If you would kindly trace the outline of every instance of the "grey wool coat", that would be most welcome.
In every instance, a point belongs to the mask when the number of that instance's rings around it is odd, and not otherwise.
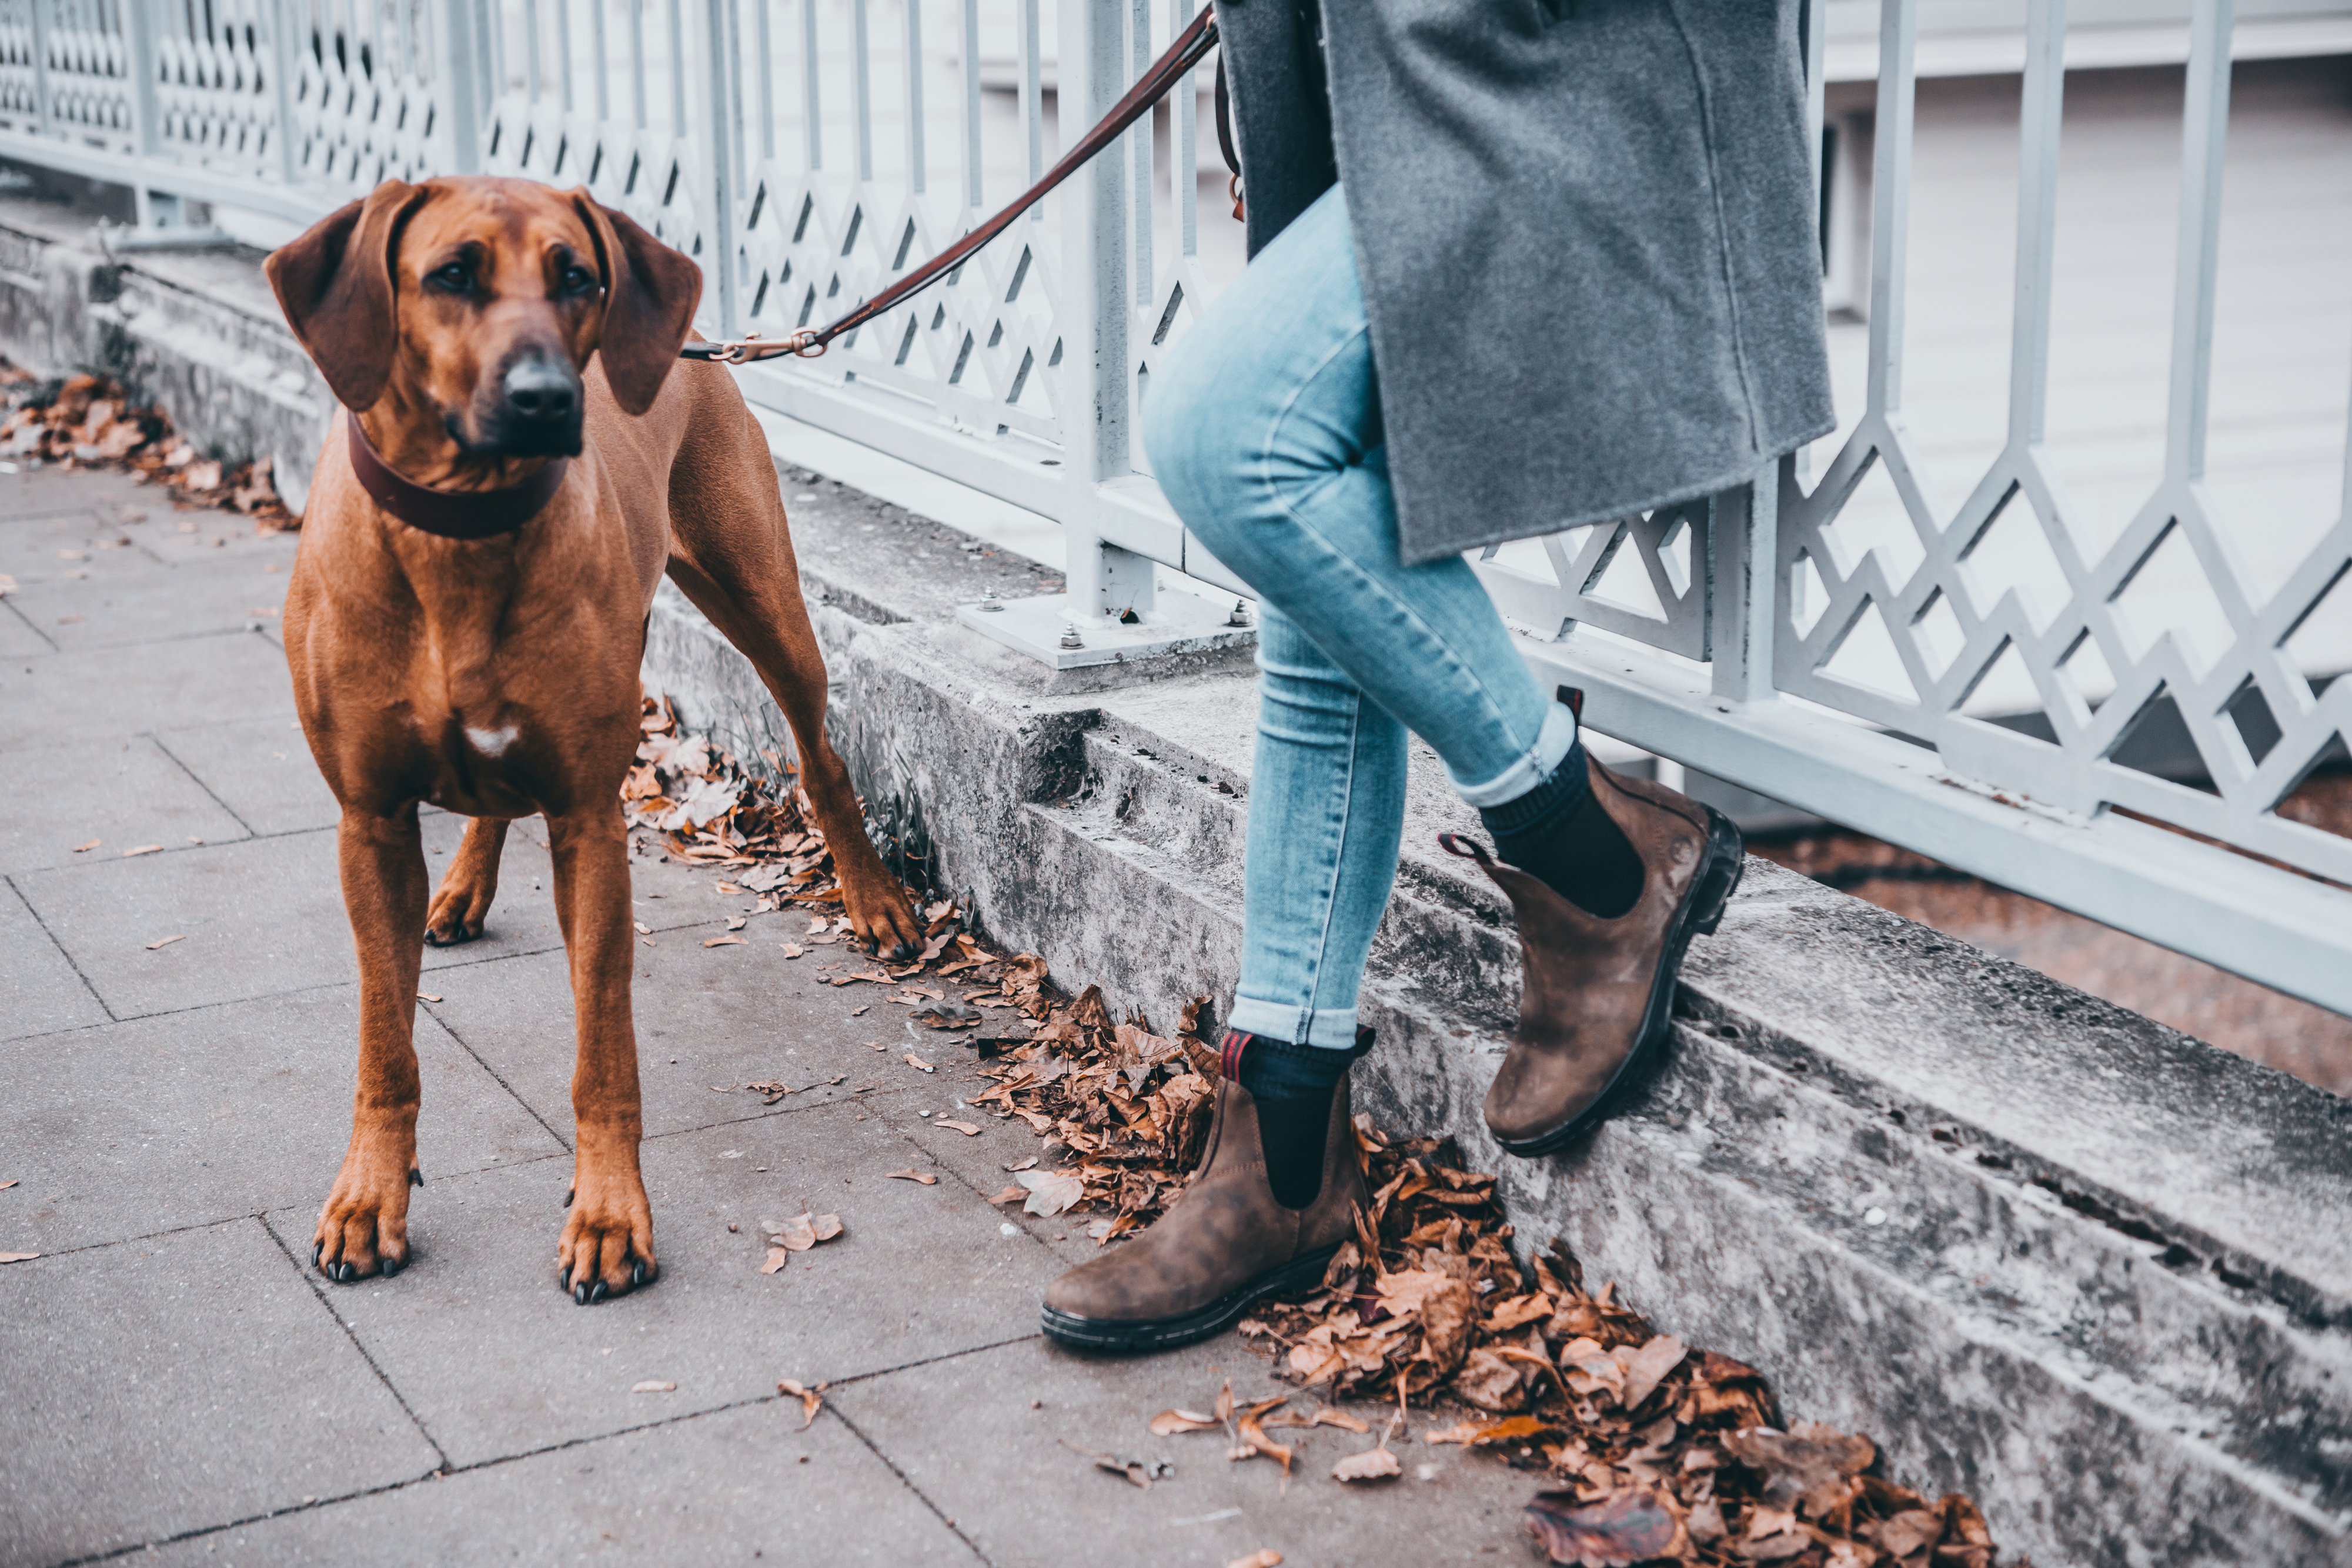
[[[1232,98],[1253,256],[1337,179],[1344,180],[1368,308],[1404,559],[1412,561],[1606,518],[1727,487],[1833,426],[1823,335],[1817,220],[1803,122],[1798,0],[1323,0],[1319,48],[1315,0],[1215,0]]]

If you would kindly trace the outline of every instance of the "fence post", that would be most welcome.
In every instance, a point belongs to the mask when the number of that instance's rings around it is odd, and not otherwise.
[[[298,0],[271,0],[268,14],[273,68],[277,142],[282,180],[289,188],[299,183],[301,164],[295,104],[296,59],[298,48],[302,47],[295,37],[293,16]]]
[[[1777,614],[1778,505],[1780,485],[1794,482],[1794,455],[1763,466],[1750,482],[1713,497],[1706,540],[1709,603],[1708,643],[1713,693],[1719,698],[1740,704],[1759,702],[1774,695],[1773,639]]]
[[[49,7],[53,0],[28,0],[32,16],[33,47],[36,95],[41,130],[44,135],[55,134],[51,110],[51,95],[48,72]]]
[[[480,171],[480,133],[484,116],[480,92],[481,78],[476,55],[476,7],[471,0],[439,0],[434,16],[436,79],[433,94],[449,131],[449,172],[465,176]]]
[[[704,51],[698,63],[700,78],[707,89],[708,120],[697,138],[705,167],[708,215],[704,220],[705,271],[717,284],[718,325],[722,337],[740,336],[733,194],[732,141],[737,118],[733,105],[740,86],[735,74],[741,50],[730,23],[728,0],[706,0],[702,34]]]
[[[126,0],[122,16],[127,45],[134,156],[142,162],[156,158],[160,151],[159,118],[160,107],[156,89],[155,30],[163,19],[152,0]],[[149,190],[142,178],[133,178],[134,224],[144,232],[178,220],[177,201]]]
[[[1066,379],[1062,396],[1066,495],[1063,508],[1069,611],[1083,631],[1106,609],[1106,550],[1097,530],[1098,488],[1130,471],[1126,165],[1116,154],[1097,158],[1064,187],[1062,329]],[[1059,115],[1066,145],[1108,110],[1120,89],[1123,32],[1120,0],[1060,0]],[[1141,573],[1119,571],[1121,598],[1130,593],[1135,576],[1150,583],[1149,562]]]

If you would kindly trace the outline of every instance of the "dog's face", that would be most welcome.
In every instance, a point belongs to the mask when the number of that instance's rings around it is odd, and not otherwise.
[[[470,200],[428,200],[409,217],[395,256],[399,357],[393,374],[436,413],[452,440],[469,456],[578,454],[583,405],[581,372],[597,344],[605,311],[604,270],[586,221],[570,204],[540,188],[501,186]]]
[[[583,408],[581,374],[599,351],[616,402],[635,414],[650,407],[688,329],[700,287],[699,269],[627,218],[595,203],[584,188],[563,193],[524,180],[476,178],[385,183],[270,256],[265,268],[290,325],[345,405],[365,412],[391,393],[409,428],[430,420],[461,460],[541,456],[579,452]]]

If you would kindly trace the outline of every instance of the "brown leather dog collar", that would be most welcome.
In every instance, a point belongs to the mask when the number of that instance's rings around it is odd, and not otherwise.
[[[421,486],[395,472],[380,458],[366,437],[356,413],[347,410],[347,444],[351,466],[361,486],[379,507],[412,528],[449,539],[478,540],[516,531],[539,513],[559,490],[568,469],[569,458],[560,455],[521,485],[506,489],[480,492],[446,492]]]

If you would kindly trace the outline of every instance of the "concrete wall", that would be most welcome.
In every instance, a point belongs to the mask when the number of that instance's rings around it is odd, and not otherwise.
[[[229,460],[270,457],[280,495],[299,514],[334,402],[319,373],[288,331],[257,267],[261,254],[248,249],[110,256],[99,242],[89,212],[80,207],[19,197],[0,197],[0,355],[44,375],[94,370],[113,375],[170,415],[177,429],[207,455]]]
[[[1456,1134],[1482,1167],[1500,1171],[1521,1237],[1538,1247],[1556,1234],[1668,1329],[1764,1367],[1790,1413],[1871,1432],[1891,1472],[1921,1488],[1966,1490],[1981,1500],[2002,1543],[2048,1563],[2325,1563],[2352,1557],[2352,1105],[1756,860],[1720,935],[1696,944],[1685,971],[1673,1059],[1622,1115],[1579,1149],[1536,1163],[1506,1156],[1486,1134],[1478,1106],[1516,1013],[1517,950],[1501,898],[1433,848],[1438,831],[1474,825],[1418,746],[1403,863],[1366,990],[1381,1044],[1359,1070],[1363,1103],[1389,1126]],[[794,530],[834,548],[803,573],[829,654],[835,732],[880,831],[919,834],[941,887],[969,896],[991,933],[1164,1021],[1196,993],[1228,1001],[1236,969],[1254,682],[1247,672],[1197,670],[1106,691],[1073,694],[949,620],[954,586],[908,581],[898,538],[841,549],[840,518],[803,507]],[[747,667],[680,600],[657,602],[646,667],[692,723],[753,743],[761,705]]]

